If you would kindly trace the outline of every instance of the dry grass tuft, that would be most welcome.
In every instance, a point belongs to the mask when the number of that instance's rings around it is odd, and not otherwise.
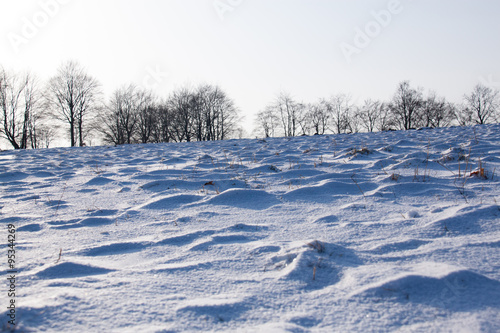
[[[371,152],[368,148],[364,147],[363,147],[359,149],[358,148],[354,148],[349,151],[347,155],[356,156],[359,154],[363,155],[367,155],[371,153]]]
[[[281,170],[275,166],[273,165],[272,164],[269,168],[271,171],[276,172],[281,172]]]
[[[60,250],[58,258],[55,263],[57,264],[61,259],[62,255],[62,248],[60,248]]]
[[[400,176],[399,174],[395,173],[393,173],[390,178],[392,180],[397,182],[399,180]]]
[[[470,173],[469,177],[475,177],[480,178],[485,180],[488,179],[487,172],[486,172],[482,161],[479,158],[478,163],[478,168]]]
[[[321,253],[325,252],[325,247],[323,243],[317,240],[316,240],[306,244],[306,245],[315,250],[319,253]]]
[[[487,179],[486,173],[484,168],[480,168],[479,170],[471,172],[470,177],[474,177],[473,176],[483,179]]]

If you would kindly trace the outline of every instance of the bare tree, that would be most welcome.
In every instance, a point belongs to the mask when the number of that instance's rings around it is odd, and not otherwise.
[[[158,120],[157,110],[156,105],[156,99],[152,92],[144,90],[139,90],[136,92],[137,116],[137,125],[139,140],[142,143],[147,143],[151,141],[154,131],[155,124]]]
[[[107,132],[117,134],[108,136],[108,142],[120,142],[120,130],[124,133],[123,137],[137,137],[139,141],[144,143],[149,142],[189,141],[223,140],[229,138],[237,131],[238,111],[233,102],[219,87],[210,85],[201,85],[195,90],[187,88],[182,88],[172,92],[168,99],[161,103],[157,103],[151,93],[142,91],[132,88],[129,92],[116,95],[111,104],[110,109],[115,111],[107,115]],[[119,117],[123,121],[116,121]],[[126,109],[122,106],[131,106]],[[124,103],[127,99],[131,102]],[[116,119],[110,122],[109,119]]]
[[[349,118],[351,113],[354,106],[351,102],[350,96],[343,94],[340,94],[333,96],[327,101],[326,106],[330,115],[332,130],[335,133],[344,133],[348,132],[349,128]]]
[[[187,88],[182,88],[173,92],[172,92],[167,101],[167,107],[172,113],[171,121],[172,131],[172,140],[179,142],[185,141],[190,142],[193,138],[193,119],[192,115],[193,99],[193,93]]]
[[[211,140],[212,135],[214,134],[212,125],[213,121],[216,116],[215,111],[212,106],[214,102],[212,99],[211,86],[207,85],[202,85],[197,88],[196,91],[192,92],[191,101],[191,116],[193,119],[193,134],[197,141],[202,141]]]
[[[308,105],[307,119],[309,119],[311,125],[315,135],[323,135],[327,130],[330,117],[326,103],[328,103],[324,100],[321,100],[317,103]]]
[[[257,115],[256,121],[257,127],[257,131],[263,134],[266,138],[271,137],[277,136],[277,134],[279,123],[279,119],[276,114],[274,108],[271,106],[267,106],[264,110],[259,112]]]
[[[36,140],[32,140],[32,148],[34,149],[45,148],[49,148],[52,142],[56,136],[56,128],[49,126],[47,126],[43,125],[38,127],[35,132]]]
[[[428,127],[435,127],[448,126],[453,118],[453,110],[451,105],[447,103],[444,97],[437,97],[435,92],[430,92],[427,98],[422,105],[422,116],[423,126]]]
[[[37,102],[30,115],[29,140],[31,144],[31,148],[35,149],[42,148],[49,148],[50,144],[56,136],[57,131],[60,125],[54,122],[49,112],[48,111],[48,104],[43,102],[44,100],[41,94],[35,93],[36,97],[34,98]]]
[[[310,135],[313,128],[313,126],[309,113],[310,109],[310,105],[302,103],[297,103],[297,109],[298,111],[296,113],[298,126],[302,135]],[[298,134],[297,132],[296,135]]]
[[[94,119],[99,108],[101,94],[100,85],[94,78],[84,75],[81,82],[81,90],[78,101],[76,112],[78,142],[79,146],[85,146],[85,140],[91,131],[95,129],[95,126],[92,126]]]
[[[104,141],[107,143],[111,143],[117,145],[126,144],[130,144],[134,142],[134,136],[136,132],[138,120],[139,100],[137,87],[134,85],[129,85],[118,89],[114,92],[109,103],[103,111],[101,118],[102,122],[102,126],[101,130],[104,135]]]
[[[372,132],[376,130],[379,123],[383,114],[383,104],[379,101],[374,101],[369,99],[364,101],[364,105],[359,108],[358,115],[361,122],[361,126],[368,132]]]
[[[156,111],[156,120],[154,129],[153,134],[154,142],[170,142],[173,138],[173,130],[172,126],[173,122],[173,114],[171,110],[167,106],[167,102],[162,102],[157,106]]]
[[[2,123],[0,133],[7,139],[14,149],[27,149],[30,145],[30,139],[33,139],[31,131],[34,127],[36,123],[35,110],[39,103],[39,91],[36,84],[36,79],[30,74],[21,75],[10,74],[0,68],[0,102],[1,114],[0,119]]]
[[[214,128],[218,129],[217,130],[217,135],[216,140],[222,140],[231,139],[238,130],[237,124],[241,119],[239,115],[239,111],[235,104],[233,100],[228,97],[227,94],[218,88],[217,87],[218,93],[216,94],[217,98],[218,117]]]
[[[347,128],[346,129],[346,133],[357,133],[361,131],[362,127],[362,119],[360,118],[360,114],[359,107],[355,106],[352,106],[347,114],[346,123]]]
[[[196,136],[198,141],[209,140],[223,140],[229,138],[236,130],[236,123],[238,116],[238,112],[232,100],[228,98],[226,94],[218,86],[208,85],[200,85],[192,98],[194,123]]]
[[[51,106],[57,110],[57,116],[69,125],[70,142],[72,147],[77,145],[77,139],[80,146],[84,145],[84,138],[86,134],[85,124],[89,114],[96,110],[96,106],[100,92],[100,85],[97,80],[85,73],[84,69],[77,62],[69,61],[60,67],[57,75],[50,80],[48,90],[47,98],[49,99]]]
[[[494,90],[481,84],[477,84],[474,88],[471,94],[464,96],[464,107],[462,111],[462,121],[469,119],[478,124],[484,124],[497,117],[500,104],[498,90]]]
[[[460,126],[469,126],[475,124],[473,110],[467,107],[463,104],[459,105],[457,105],[454,112],[455,118]]]
[[[274,102],[270,107],[274,109],[274,113],[278,116],[283,130],[284,136],[296,136],[298,131],[299,123],[299,119],[301,119],[304,108],[302,104],[298,103],[292,98],[290,94],[281,92],[278,96]]]
[[[396,126],[396,121],[395,121],[390,109],[387,104],[383,103],[381,103],[379,107],[379,119],[377,127],[378,132],[379,131],[386,131],[393,130]]]
[[[389,106],[390,110],[399,126],[400,129],[408,130],[418,125],[421,117],[420,112],[423,105],[423,99],[421,91],[410,87],[409,81],[402,81],[399,85]]]

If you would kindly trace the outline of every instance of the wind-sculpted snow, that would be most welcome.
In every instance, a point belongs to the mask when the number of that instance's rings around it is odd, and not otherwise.
[[[86,265],[78,264],[70,262],[63,262],[65,263],[60,263],[47,268],[34,275],[38,278],[43,279],[65,279],[79,277],[86,277],[91,275],[104,274],[111,272],[112,270]]]
[[[132,145],[0,152],[0,224],[5,231],[10,223],[16,226],[16,262],[19,271],[16,300],[19,332],[177,332],[181,331],[276,332],[485,331],[500,332],[500,125],[416,130],[412,131],[170,144]],[[8,330],[5,310],[1,310],[0,330]],[[5,293],[0,305],[6,310]],[[6,259],[1,270],[6,278]]]
[[[229,189],[210,199],[206,201],[207,204],[214,205],[220,205],[231,206],[237,208],[255,209],[258,210],[263,209],[267,209],[281,202],[274,195],[270,194],[263,190],[253,190],[247,189],[243,190],[239,189]]]

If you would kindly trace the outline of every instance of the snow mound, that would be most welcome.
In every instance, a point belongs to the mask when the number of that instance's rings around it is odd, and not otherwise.
[[[160,210],[168,210],[178,208],[185,205],[191,204],[200,200],[204,198],[202,196],[194,195],[187,195],[181,194],[179,195],[174,195],[155,201],[144,206],[143,209]]]
[[[229,189],[206,201],[205,204],[230,206],[232,207],[249,209],[260,210],[267,209],[273,206],[281,203],[276,196],[265,191],[259,190],[233,189]]]
[[[404,303],[408,302],[417,303],[459,311],[469,311],[491,307],[500,309],[500,282],[468,270],[459,270],[440,277],[436,277],[410,274],[404,275],[375,287],[370,288],[362,293],[362,297],[377,298],[394,302],[400,302]]]
[[[35,275],[36,277],[42,279],[64,279],[80,277],[84,277],[93,275],[106,274],[112,272],[113,270],[103,268],[94,266],[81,264],[70,262],[66,262],[64,263],[60,263],[44,269]]]

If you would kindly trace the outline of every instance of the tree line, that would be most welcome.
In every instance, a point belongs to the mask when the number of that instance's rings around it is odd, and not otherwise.
[[[179,88],[162,99],[149,90],[130,84],[116,89],[108,100],[104,101],[102,87],[98,80],[86,73],[85,69],[76,62],[70,61],[61,65],[54,76],[42,85],[34,75],[7,72],[0,66],[0,135],[7,140],[14,149],[20,149],[48,147],[65,132],[71,146],[83,146],[99,137],[105,144],[120,144],[221,140],[228,139],[242,134],[238,109],[234,103],[220,87],[206,84],[193,88]],[[289,93],[281,93],[258,114],[255,123],[255,135],[269,137],[307,135],[333,133],[348,133],[411,129],[419,127],[441,127],[445,126],[482,124],[500,121],[498,91],[480,84],[476,85],[471,93],[465,95],[461,104],[452,104],[432,91],[425,96],[422,88],[413,88],[407,80],[399,83],[391,101],[367,100],[361,105],[355,105],[349,95],[340,94],[312,103],[297,102]]]
[[[58,136],[61,130],[66,132],[71,146],[85,146],[88,141],[99,136],[105,144],[120,144],[220,140],[229,139],[241,130],[238,126],[239,112],[234,103],[220,87],[206,84],[193,88],[184,87],[173,91],[167,98],[161,99],[151,91],[131,84],[115,90],[107,102],[103,100],[102,87],[98,80],[86,73],[83,67],[76,62],[70,61],[63,64],[48,82],[41,84],[33,74],[10,73],[0,67],[0,135],[6,139],[14,149],[20,149],[48,147]]]
[[[370,100],[365,100],[362,105],[355,105],[349,95],[341,94],[334,95],[327,99],[321,99],[314,103],[305,103],[296,101],[289,93],[281,93],[258,114],[255,122],[257,134],[267,137],[309,135],[331,133],[355,133],[363,131],[369,132],[395,130],[406,130],[423,127],[443,127],[453,125],[465,126],[500,121],[500,115],[499,111],[500,103],[498,91],[480,84],[476,85],[471,93],[464,95],[463,103],[459,105],[448,102],[444,97],[439,97],[435,92],[431,92],[424,96],[422,88],[412,88],[409,81],[404,81],[399,83],[392,99],[388,101]]]

